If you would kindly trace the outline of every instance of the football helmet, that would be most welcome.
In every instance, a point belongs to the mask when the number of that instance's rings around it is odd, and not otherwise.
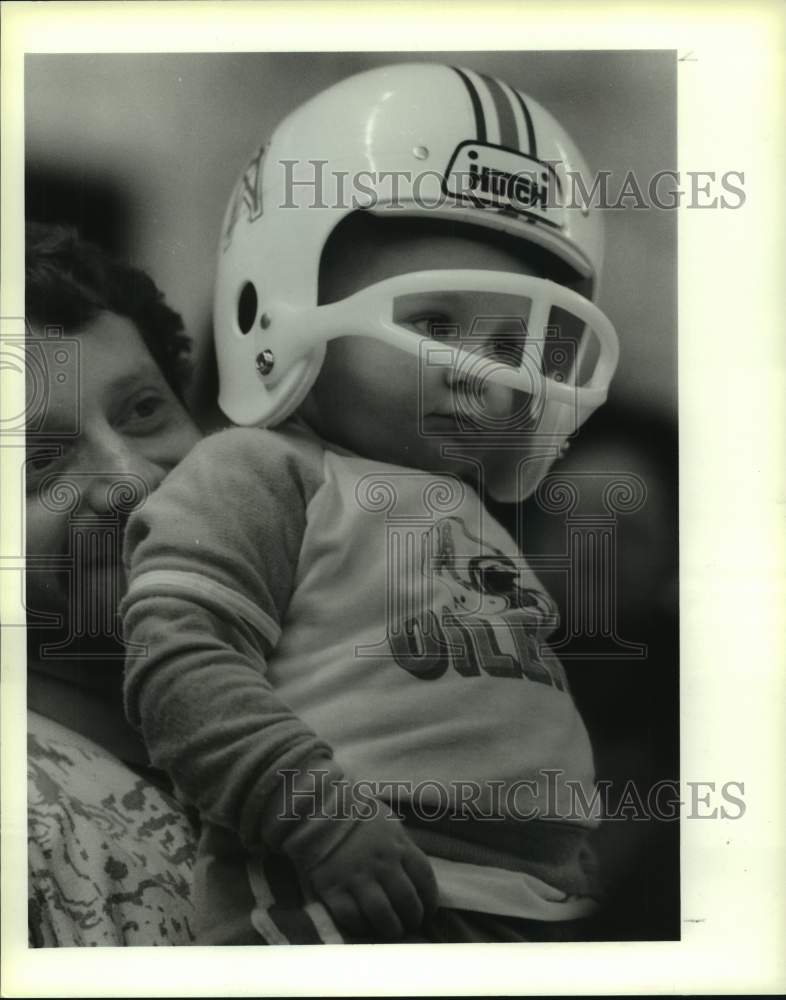
[[[603,253],[602,223],[596,208],[576,202],[574,178],[588,179],[588,168],[568,134],[541,105],[504,82],[468,69],[439,64],[396,64],[357,74],[325,90],[288,115],[253,156],[235,186],[222,225],[214,305],[214,327],[220,379],[219,406],[234,423],[274,427],[297,409],[317,379],[328,341],[339,336],[370,336],[422,357],[424,335],[401,321],[402,302],[433,290],[498,294],[510,316],[512,298],[526,328],[525,347],[513,365],[481,361],[468,343],[439,343],[455,365],[471,365],[475,378],[500,381],[530,398],[538,427],[514,432],[545,443],[538,461],[529,447],[528,467],[501,499],[519,499],[530,494],[567,439],[605,398],[619,355],[614,326],[595,305]],[[561,264],[563,282],[502,272],[435,270],[401,275],[367,287],[341,301],[319,304],[319,262],[331,234],[342,220],[359,210],[381,217],[445,219],[507,234]]]

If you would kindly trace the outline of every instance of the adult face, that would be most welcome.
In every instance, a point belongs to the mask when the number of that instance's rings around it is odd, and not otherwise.
[[[64,340],[64,349],[77,345],[69,377],[48,377],[44,415],[29,438],[26,468],[27,611],[65,615],[64,627],[88,640],[117,632],[117,603],[126,588],[122,564],[122,530],[129,514],[197,442],[200,433],[158,369],[133,321],[113,313],[103,313],[73,337]],[[46,341],[42,332],[33,331],[33,341]]]

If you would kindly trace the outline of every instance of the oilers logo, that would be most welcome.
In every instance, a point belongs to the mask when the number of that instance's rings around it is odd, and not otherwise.
[[[422,599],[418,608],[387,631],[394,659],[402,668],[421,680],[437,680],[450,668],[463,677],[521,678],[565,691],[568,683],[557,658],[542,655],[544,637],[558,624],[558,609],[544,591],[524,585],[521,570],[510,557],[471,533],[461,517],[445,517],[424,533],[421,573]]]
[[[561,202],[561,184],[553,167],[547,163],[515,150],[476,141],[465,141],[458,145],[447,167],[443,181],[443,192],[466,204],[481,208],[489,207],[507,210],[560,229],[563,224]]]
[[[425,536],[426,549],[422,572],[442,593],[442,602],[446,609],[458,614],[498,615],[511,610],[529,609],[529,625],[537,626],[556,621],[558,613],[555,605],[542,591],[524,587],[520,579],[520,573],[512,559],[499,550],[471,534],[461,518],[447,517],[439,521]],[[475,554],[461,554],[468,541]]]

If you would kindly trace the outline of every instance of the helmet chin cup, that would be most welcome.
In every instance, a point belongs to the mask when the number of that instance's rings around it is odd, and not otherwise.
[[[487,492],[495,500],[508,503],[524,501],[533,494],[552,466],[566,452],[568,440],[591,414],[595,407],[585,409],[579,414],[564,402],[546,401],[538,425],[538,429],[518,442],[512,442],[510,446],[509,476],[490,479],[486,485]]]

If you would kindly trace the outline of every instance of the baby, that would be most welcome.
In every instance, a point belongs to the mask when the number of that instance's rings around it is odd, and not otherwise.
[[[126,707],[158,764],[203,817],[198,883],[202,943],[306,943],[345,941],[500,941],[578,937],[596,896],[588,841],[597,821],[586,808],[594,779],[591,747],[559,663],[544,642],[557,623],[556,609],[507,531],[486,511],[485,498],[517,502],[532,493],[568,438],[603,400],[618,357],[614,328],[593,303],[601,259],[601,225],[594,211],[570,204],[570,172],[587,170],[568,135],[541,106],[501,81],[444,65],[414,64],[372,70],[331,87],[291,114],[250,162],[232,196],[223,228],[214,311],[222,409],[238,425],[201,442],[132,519],[126,541],[131,586],[123,608],[131,654],[126,671]]]

